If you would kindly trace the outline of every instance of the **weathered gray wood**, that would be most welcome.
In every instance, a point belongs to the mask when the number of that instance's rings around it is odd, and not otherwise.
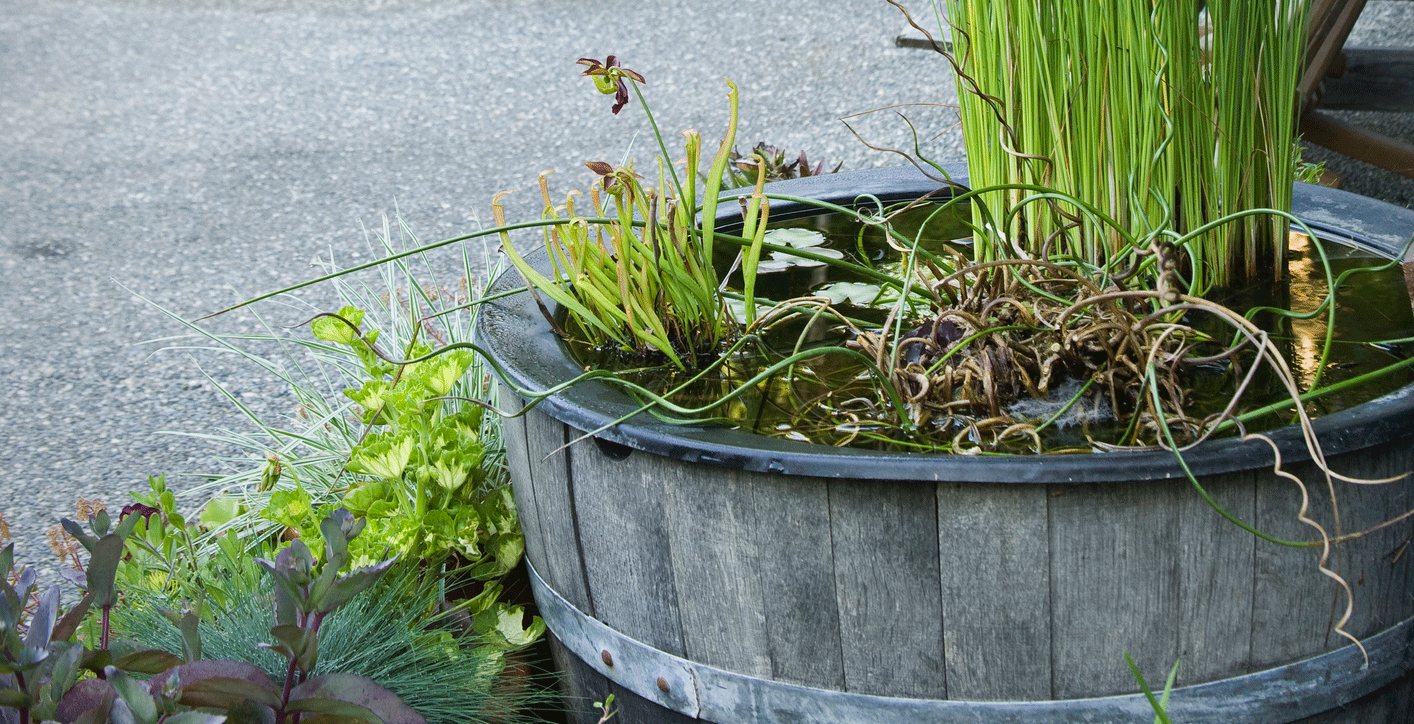
[[[1409,585],[1409,568],[1414,559],[1397,554],[1414,531],[1414,521],[1409,520],[1372,530],[1414,507],[1414,480],[1406,479],[1382,484],[1336,483],[1342,518],[1342,533],[1349,535],[1364,534],[1336,545],[1342,575],[1346,577],[1353,591],[1354,607],[1347,629],[1359,638],[1388,628],[1413,615]],[[1348,476],[1370,480],[1383,479],[1410,469],[1410,446],[1406,443],[1393,446],[1386,455],[1376,456],[1365,454],[1346,455],[1329,461],[1332,469]]]
[[[668,530],[665,525],[665,477],[672,475],[671,466],[683,463],[635,451],[623,459],[612,459],[591,440],[578,442],[565,452],[573,463],[572,484],[590,596],[595,605],[595,616],[604,623],[644,643],[677,656],[685,655]]]
[[[523,417],[508,417],[501,420],[501,435],[518,516],[525,540],[525,557],[553,587],[557,585],[549,574],[542,531],[542,519],[535,497],[533,476],[531,472],[526,444],[525,422]],[[515,414],[523,408],[521,400],[502,385],[499,389],[499,406],[509,414]]]
[[[678,463],[661,467],[665,495],[664,520],[671,544],[674,579],[677,591],[686,659],[753,676],[771,677],[770,653],[766,633],[766,617],[759,570],[761,555],[750,532],[758,525],[751,485],[740,472],[723,470],[720,475],[693,475],[694,470]]]
[[[1328,634],[1339,602],[1337,585],[1319,572],[1320,548],[1289,548],[1263,541],[1256,546],[1252,644],[1253,667],[1261,668],[1301,659],[1344,644]],[[1319,533],[1298,519],[1302,497],[1301,489],[1292,481],[1263,471],[1257,478],[1257,498],[1260,502],[1254,526],[1268,534],[1289,541],[1313,541],[1319,539]],[[1299,474],[1309,502],[1307,516],[1318,523],[1329,533],[1333,529],[1326,484],[1298,466],[1284,466],[1291,472]],[[1331,564],[1339,568],[1339,556],[1332,555]]]
[[[565,451],[555,451],[566,442],[565,426],[536,409],[523,416],[527,445],[527,463],[533,483],[536,505],[540,519],[540,533],[546,553],[545,568],[540,573],[567,600],[591,614],[596,610],[588,592],[578,534],[569,459]]]
[[[668,709],[635,694],[619,684],[608,679],[581,660],[552,637],[553,656],[566,696],[564,702],[567,721],[577,724],[600,724],[605,711],[593,706],[594,702],[604,702],[613,694],[611,709],[614,713],[610,720],[615,724],[700,724],[700,721]],[[579,696],[575,692],[582,692],[587,695]]]
[[[982,485],[941,483],[936,486],[947,689],[949,699],[976,701],[1001,700],[1038,700],[1051,698],[1050,578],[1049,543],[1046,487],[1034,485]]]
[[[833,481],[829,484],[832,535],[846,690],[880,695],[925,698],[947,698],[943,650],[941,593],[939,587],[938,536],[934,485],[870,481]]]
[[[793,684],[836,690],[845,688],[844,662],[840,641],[840,621],[836,598],[835,562],[831,542],[829,491],[827,482],[814,478],[753,475],[757,524],[754,533],[757,549],[762,555],[757,564],[765,596],[764,607],[773,679]]]
[[[1135,692],[1137,686],[1123,656],[1128,652],[1147,678],[1154,679],[1166,674],[1178,655],[1176,629],[1181,613],[1178,601],[1180,593],[1178,511],[1181,496],[1188,492],[1172,481],[1156,481],[1121,485],[1051,486],[1050,510],[1053,676],[1053,698],[1074,698]]]
[[[1183,686],[1222,679],[1247,673],[1251,655],[1252,601],[1255,575],[1254,558],[1257,538],[1220,515],[1189,485],[1179,482],[1180,496],[1178,548],[1180,552],[1180,617],[1177,623],[1180,663],[1178,685]],[[1255,475],[1249,472],[1214,477],[1203,481],[1204,489],[1217,505],[1249,525],[1256,514]]]

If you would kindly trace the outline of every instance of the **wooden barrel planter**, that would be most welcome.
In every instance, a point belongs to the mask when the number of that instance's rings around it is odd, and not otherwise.
[[[1346,628],[1363,642],[1365,654],[1330,630],[1345,601],[1316,567],[1319,549],[1290,549],[1263,542],[1220,517],[1196,493],[1168,453],[1142,451],[1054,457],[935,456],[825,448],[717,428],[669,426],[642,416],[565,449],[561,446],[631,410],[627,398],[603,386],[583,384],[506,423],[505,438],[539,606],[557,640],[559,664],[576,699],[572,720],[591,724],[599,719],[588,703],[614,692],[619,722],[838,723],[1151,721],[1153,716],[1124,660],[1127,651],[1155,687],[1181,661],[1169,710],[1175,722],[1408,721],[1414,631],[1413,520],[1402,521],[1334,547],[1332,565],[1354,588],[1354,614]],[[1205,444],[1185,457],[1212,497],[1236,516],[1280,538],[1307,540],[1312,534],[1296,519],[1301,496],[1293,484],[1273,474],[1270,447],[1226,439]],[[1319,420],[1316,425],[1332,468],[1357,477],[1387,477],[1414,470],[1414,390],[1414,386]],[[500,300],[483,310],[479,338],[507,380],[520,388],[543,389],[577,374],[527,294]],[[1318,228],[1394,254],[1414,231],[1414,212],[1337,191],[1301,186],[1296,194],[1298,213]],[[911,170],[886,170],[791,181],[781,192],[822,198],[905,197],[933,188]],[[1374,486],[1338,485],[1343,531],[1365,530],[1414,507],[1414,481]],[[1311,482],[1312,510],[1320,511],[1327,494],[1294,429],[1274,433],[1288,468]]]

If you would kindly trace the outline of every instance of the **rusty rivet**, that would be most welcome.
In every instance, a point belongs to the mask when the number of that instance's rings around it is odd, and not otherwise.
[[[613,666],[613,658],[610,652],[606,649],[607,650],[601,650],[601,658],[603,662],[606,666]]]
[[[658,677],[656,682],[658,689],[664,693],[669,693],[669,685],[667,680],[663,677]]]

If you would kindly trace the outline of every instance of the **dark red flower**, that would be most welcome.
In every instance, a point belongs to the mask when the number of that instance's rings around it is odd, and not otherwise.
[[[621,66],[616,56],[610,54],[604,62],[591,58],[580,58],[576,64],[589,66],[581,75],[592,77],[600,93],[615,95],[615,102],[611,109],[613,114],[618,114],[629,100],[628,88],[624,80],[626,78],[640,84],[647,84],[644,76],[630,69]]]
[[[617,196],[627,193],[629,201],[633,201],[633,190],[636,179],[643,178],[629,167],[615,167],[605,162],[599,161],[585,163],[591,171],[600,176],[602,186],[607,193]]]
[[[157,508],[138,503],[134,503],[124,507],[119,516],[120,521],[130,515],[140,515],[146,520],[150,520],[151,516],[156,515],[160,517],[161,511]]]

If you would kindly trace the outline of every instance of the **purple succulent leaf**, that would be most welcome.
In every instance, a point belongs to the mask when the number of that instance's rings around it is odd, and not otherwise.
[[[337,513],[324,518],[319,525],[321,534],[325,542],[325,553],[324,566],[325,570],[332,568],[337,571],[346,565],[349,559],[348,548],[348,541],[343,524],[337,517]],[[352,515],[348,511],[341,508],[345,516],[352,520]]]
[[[307,671],[312,668],[314,650],[317,644],[317,633],[295,625],[287,624],[273,627],[270,632],[285,648],[286,655],[295,658],[300,669]]]
[[[97,538],[87,533],[80,524],[72,520],[66,518],[61,520],[60,523],[66,533],[77,540],[86,550],[91,552],[94,544],[97,542]]]
[[[87,590],[87,577],[84,571],[80,569],[70,568],[64,568],[59,573],[60,578],[81,590]]]
[[[375,584],[388,569],[397,561],[398,557],[394,556],[377,564],[353,571],[335,581],[324,594],[318,604],[317,611],[326,614],[332,612]]]
[[[161,720],[165,724],[240,724],[240,721],[231,716],[225,716],[197,711],[187,711],[170,715]],[[267,721],[273,724],[273,713]],[[256,722],[265,721],[256,718]],[[269,708],[261,707],[267,711]]]
[[[130,653],[120,657],[112,664],[118,668],[133,673],[154,675],[185,663],[182,658],[165,651],[152,649]]]
[[[243,662],[216,660],[202,660],[172,668],[153,677],[149,682],[149,691],[155,696],[161,696],[169,679],[174,680],[181,693],[183,704],[189,690],[195,685],[199,696],[204,688],[221,691],[228,681],[238,682],[229,686],[238,686],[245,694],[239,700],[252,699],[262,701],[267,698],[261,692],[267,692],[278,701],[278,690],[274,683],[264,671],[254,665]]]
[[[28,630],[24,639],[24,644],[28,647],[43,648],[47,647],[52,637],[57,622],[61,591],[60,586],[56,585],[48,589],[41,598],[39,603],[30,618]]]
[[[311,704],[311,700],[328,700],[356,705],[368,711],[377,718],[371,721],[389,724],[426,724],[425,719],[389,690],[369,678],[347,673],[337,673],[311,678],[291,691],[291,708],[307,711],[319,711],[314,706],[327,706],[323,704]]]
[[[115,689],[122,701],[115,703],[115,721],[122,717],[119,704],[127,710],[126,714],[131,716],[134,722],[156,722],[158,718],[158,702],[147,688],[145,683],[134,679],[118,668],[111,666],[105,669],[105,676]]]
[[[107,721],[107,711],[117,697],[117,692],[109,682],[102,679],[91,678],[80,681],[68,690],[58,702],[55,712],[55,719],[63,724],[74,724],[82,715],[92,712],[101,712],[101,721]]]
[[[86,574],[88,590],[93,591],[95,595],[95,603],[101,607],[111,606],[116,600],[115,581],[117,568],[124,552],[125,542],[121,535],[111,534],[101,538],[94,544]]]
[[[203,708],[228,709],[238,706],[247,701],[251,701],[266,706],[277,706],[279,702],[279,693],[277,689],[253,686],[244,679],[220,677],[208,677],[196,680],[182,687],[179,702],[184,705]]]
[[[266,706],[249,700],[224,712],[224,724],[284,724],[276,722],[275,713],[272,707]],[[184,724],[173,717],[166,720],[162,724]],[[306,721],[302,721],[302,724],[311,724]],[[205,724],[203,721],[195,724]]]

